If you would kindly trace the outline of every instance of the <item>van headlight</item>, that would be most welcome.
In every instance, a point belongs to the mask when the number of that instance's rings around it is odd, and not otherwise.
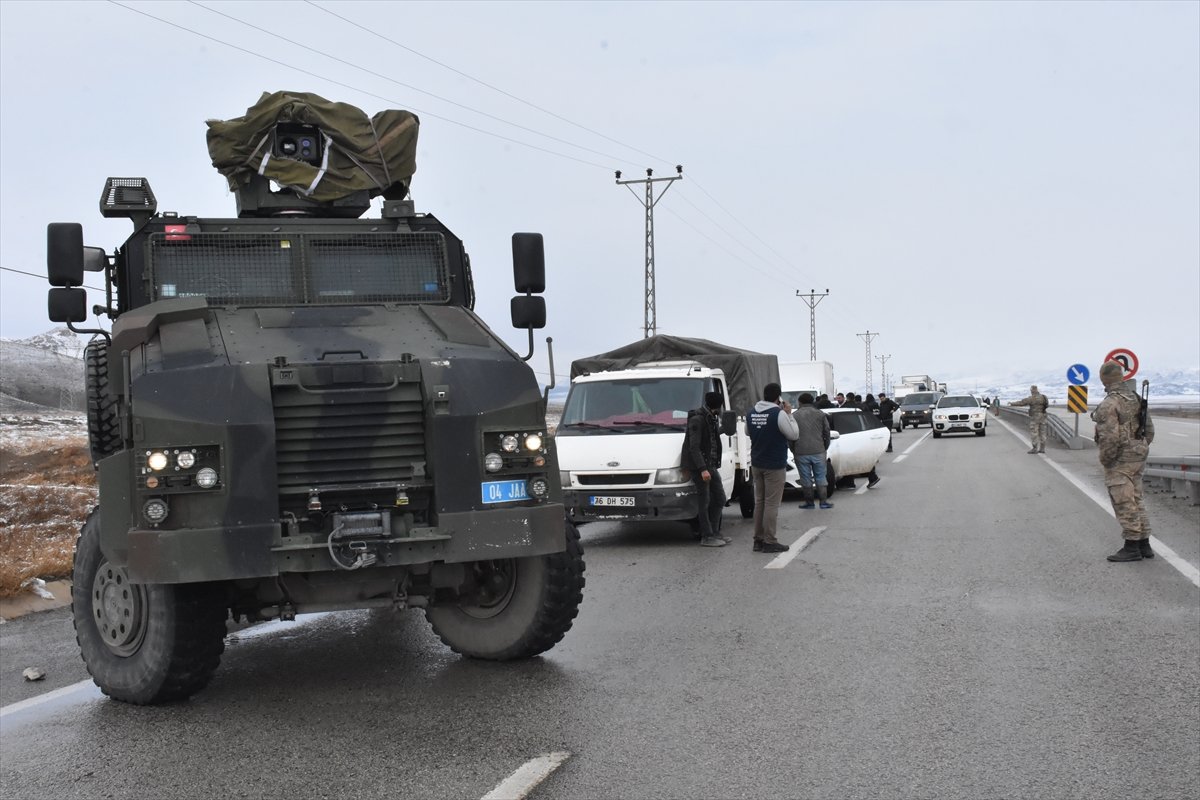
[[[688,471],[680,467],[680,468],[659,469],[656,473],[655,480],[656,484],[674,485],[688,482],[690,479]]]

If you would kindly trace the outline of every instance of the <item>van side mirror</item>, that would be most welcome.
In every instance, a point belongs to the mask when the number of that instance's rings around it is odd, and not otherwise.
[[[730,410],[721,412],[721,434],[731,436],[736,434],[737,412]]]
[[[87,316],[86,304],[88,295],[84,288],[53,288],[48,291],[48,317],[51,322],[60,322],[69,323],[86,321]]]
[[[543,235],[539,233],[514,233],[512,237],[513,269],[515,289],[518,293],[539,294],[545,291],[545,265]]]
[[[47,227],[47,273],[50,284],[57,287],[81,286],[83,282],[84,251],[82,225],[78,223],[49,223]]]

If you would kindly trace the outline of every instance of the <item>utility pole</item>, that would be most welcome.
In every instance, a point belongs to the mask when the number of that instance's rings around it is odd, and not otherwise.
[[[654,233],[653,208],[669,188],[672,182],[682,179],[682,165],[676,165],[677,175],[663,178],[654,178],[652,169],[646,169],[647,178],[635,180],[621,180],[622,171],[616,170],[615,175],[617,184],[627,186],[633,195],[645,208],[645,290],[644,339],[656,334],[655,283],[654,260]],[[645,184],[645,196],[643,201],[629,184],[640,183]],[[656,199],[654,196],[653,184],[657,182],[668,182]]]
[[[877,356],[876,358],[881,361],[881,376],[882,380],[881,389],[882,392],[890,392],[888,385],[888,375],[886,371],[886,363],[892,356],[889,354]]]
[[[879,335],[879,332],[873,333],[868,330],[863,334],[855,334],[865,341],[866,348],[866,393],[873,393],[873,383],[871,353],[871,342],[873,338]]]
[[[803,298],[810,309],[810,361],[816,361],[816,347],[815,308],[817,304],[829,294],[828,288],[821,294],[815,293],[815,289],[810,289],[810,293],[806,295],[801,294],[800,290],[796,290],[796,295]]]

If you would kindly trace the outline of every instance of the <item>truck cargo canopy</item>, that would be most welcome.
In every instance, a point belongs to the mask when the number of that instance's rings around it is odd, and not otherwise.
[[[573,361],[571,367],[571,379],[583,374],[626,369],[650,362],[681,360],[693,360],[709,368],[721,370],[727,379],[731,405],[739,414],[744,413],[762,398],[762,392],[766,384],[780,380],[777,356],[731,347],[707,340],[665,335],[656,335],[607,352]]]
[[[231,191],[236,191],[259,175],[312,200],[323,202],[341,199],[359,191],[367,190],[372,198],[382,194],[388,199],[403,199],[416,168],[415,159],[419,121],[415,115],[405,110],[384,110],[370,117],[353,105],[329,101],[315,94],[283,91],[263,94],[244,116],[228,120],[208,120],[207,143],[213,166],[227,178]],[[315,164],[281,155],[273,150],[275,129],[280,122],[316,126],[323,132],[323,162]]]

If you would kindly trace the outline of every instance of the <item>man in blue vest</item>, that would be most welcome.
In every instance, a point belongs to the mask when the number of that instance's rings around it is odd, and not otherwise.
[[[781,398],[781,386],[777,383],[769,383],[764,387],[763,398],[746,415],[746,429],[751,441],[751,463],[755,497],[754,516],[754,551],[774,553],[786,551],[787,547],[776,539],[777,516],[784,489],[789,443],[797,439],[799,431],[789,403]]]

